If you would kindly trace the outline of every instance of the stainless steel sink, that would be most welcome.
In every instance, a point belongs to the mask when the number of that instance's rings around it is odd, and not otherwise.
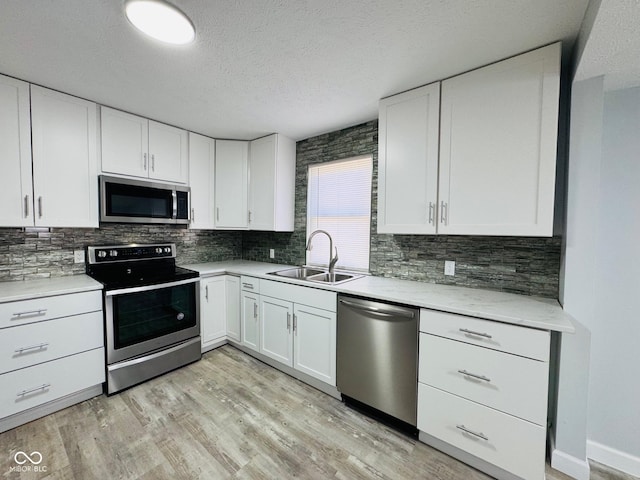
[[[297,267],[268,273],[272,275],[318,283],[331,284],[333,285],[343,283],[360,277],[363,275],[358,275],[340,272],[334,272],[330,273],[326,270],[307,267]]]
[[[325,273],[325,270],[313,268],[305,267],[297,267],[273,272],[269,272],[269,274],[290,278],[299,279],[305,280],[314,275],[321,274]]]

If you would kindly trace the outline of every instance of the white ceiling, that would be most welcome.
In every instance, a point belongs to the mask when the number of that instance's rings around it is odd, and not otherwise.
[[[277,131],[298,140],[377,118],[377,99],[437,80],[558,40],[574,42],[589,0],[240,0],[173,0],[174,4],[190,16],[198,34],[194,45],[170,48],[145,37],[133,29],[123,15],[123,0],[3,0],[0,9],[0,72],[216,138],[251,139]]]
[[[604,87],[607,91],[640,86],[640,2],[636,0],[602,0],[597,10],[590,33],[583,50],[577,69],[575,79],[582,80],[597,76],[604,75]]]

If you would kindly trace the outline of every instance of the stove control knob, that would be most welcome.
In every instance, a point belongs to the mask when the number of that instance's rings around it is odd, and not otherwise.
[[[162,249],[161,247],[157,247],[155,250],[156,255],[157,254],[161,254],[162,253]]]
[[[105,258],[107,256],[107,252],[104,250],[99,250],[97,253],[98,257],[101,258]]]
[[[110,257],[117,257],[118,255],[118,251],[116,250],[111,250],[109,253]]]
[[[167,253],[171,253],[171,248],[169,247],[164,247],[164,252]]]

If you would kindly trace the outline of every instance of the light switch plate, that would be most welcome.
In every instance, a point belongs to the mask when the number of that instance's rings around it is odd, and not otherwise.
[[[454,276],[455,274],[455,261],[445,261],[444,274],[448,276]]]
[[[85,261],[85,254],[84,250],[74,250],[74,263],[84,263]]]
[[[269,257],[270,259],[274,259],[275,257],[275,251],[274,249],[270,249],[269,252]]]

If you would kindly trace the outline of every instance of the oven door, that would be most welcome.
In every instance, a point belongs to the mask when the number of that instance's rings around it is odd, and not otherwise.
[[[107,352],[107,363],[110,364],[149,353],[200,335],[199,310],[199,277],[175,282],[114,290],[105,292],[105,321]]]

